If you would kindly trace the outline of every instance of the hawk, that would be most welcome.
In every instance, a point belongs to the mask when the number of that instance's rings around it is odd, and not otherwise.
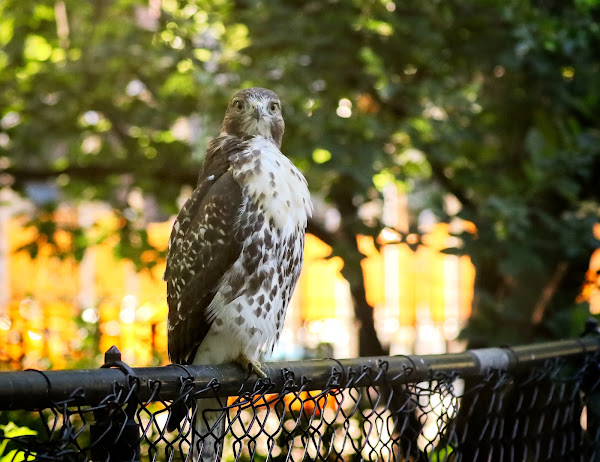
[[[313,209],[306,180],[289,159],[280,152],[284,127],[280,100],[274,91],[262,88],[251,88],[237,92],[227,107],[220,135],[209,143],[196,188],[177,216],[170,236],[165,275],[168,306],[168,350],[172,363],[212,365],[233,361],[263,377],[260,361],[264,354],[272,350],[280,335],[286,311],[302,267],[305,230]],[[221,408],[215,399],[199,399],[194,426],[205,442],[192,450],[195,460],[212,460],[220,459],[224,421],[217,412],[211,415],[205,410]],[[168,425],[170,431],[177,427],[180,419],[173,410]]]

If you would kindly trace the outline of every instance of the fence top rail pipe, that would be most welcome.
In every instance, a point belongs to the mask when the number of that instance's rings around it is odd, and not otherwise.
[[[267,392],[279,393],[284,390],[295,391],[301,387],[304,391],[374,385],[412,383],[434,380],[436,376],[481,377],[494,370],[499,370],[517,373],[552,359],[582,357],[587,354],[600,352],[600,336],[588,336],[582,338],[511,347],[476,349],[454,354],[369,357],[339,360],[332,359],[265,363],[263,368],[268,378],[257,380],[255,376],[250,377],[236,365],[202,366],[189,366],[171,365],[160,367],[131,368],[118,360],[117,367],[93,369],[40,371],[35,370],[0,372],[0,410],[25,409],[42,409],[59,402],[68,402],[68,405],[97,405],[110,396],[114,396],[115,387],[126,389],[136,382],[136,394],[142,401],[155,400],[171,400],[179,397],[183,380],[187,378],[197,391],[207,389],[206,394],[224,396],[238,395],[255,390],[255,386],[263,386]]]

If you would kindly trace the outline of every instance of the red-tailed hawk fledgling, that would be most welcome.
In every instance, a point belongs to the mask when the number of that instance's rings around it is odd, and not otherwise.
[[[262,88],[249,88],[236,93],[227,108],[220,135],[210,143],[200,173],[197,187],[178,215],[170,236],[165,279],[167,283],[168,317],[168,345],[170,358],[174,363],[212,365],[235,361],[246,369],[250,363],[258,376],[264,376],[259,361],[265,353],[272,350],[281,332],[287,307],[301,270],[306,226],[312,211],[312,203],[305,179],[288,158],[280,152],[284,127],[279,97],[273,92]],[[224,419],[215,427],[218,413],[202,412],[220,407],[215,399],[199,400],[194,427],[200,435],[213,434],[195,441],[194,460],[213,461],[220,459]],[[169,430],[176,428],[181,417],[173,413],[169,421]]]

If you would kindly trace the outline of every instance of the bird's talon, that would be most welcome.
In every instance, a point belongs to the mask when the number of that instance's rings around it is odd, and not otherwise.
[[[252,368],[252,371],[260,378],[266,378],[267,374],[263,371],[261,367],[261,363],[258,361],[252,361],[251,359],[250,363]]]
[[[242,366],[248,368],[249,372],[253,372],[260,378],[266,378],[267,374],[262,370],[260,361],[256,360],[249,359],[245,354],[240,354],[236,362]]]

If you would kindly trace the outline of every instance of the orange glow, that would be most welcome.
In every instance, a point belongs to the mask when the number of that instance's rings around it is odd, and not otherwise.
[[[148,240],[150,244],[160,250],[166,250],[168,246],[168,242],[173,224],[172,220],[167,222],[155,223],[150,223],[147,228],[148,234]]]
[[[447,318],[446,307],[449,302],[447,291],[457,283],[459,320],[464,322],[470,314],[473,295],[473,287],[475,271],[469,257],[455,257],[441,253],[449,244],[449,224],[440,223],[433,226],[429,233],[422,237],[422,243],[414,252],[406,243],[396,244],[388,238],[394,236],[389,232],[377,240],[383,244],[380,252],[376,249],[371,236],[358,236],[358,249],[367,257],[361,261],[368,304],[384,311],[385,318],[398,320],[399,326],[415,326],[417,312],[422,309],[426,309],[434,323],[443,323]],[[450,274],[446,264],[457,260],[458,275]],[[408,235],[405,240],[415,243],[419,241],[417,235]],[[458,281],[448,282],[449,275]],[[467,221],[464,226],[473,233]]]
[[[307,419],[314,415],[319,416],[327,409],[331,409],[337,411],[339,404],[332,392],[324,396],[321,391],[302,391],[297,394],[291,393],[283,396],[283,400],[288,410],[296,415],[301,411]],[[250,407],[255,408],[267,407],[272,408],[280,402],[280,397],[276,394],[267,394],[262,396],[258,396],[249,401],[242,397],[236,396],[231,396],[227,398],[227,406],[232,406],[236,405],[243,409]]]
[[[36,258],[32,259],[26,251],[16,251],[37,237],[36,229],[24,226],[25,218],[14,218],[7,222],[9,257],[7,263],[11,301],[0,312],[2,324],[0,331],[0,362],[12,368],[34,367],[39,368],[65,368],[71,361],[80,360],[95,362],[98,352],[94,351],[91,358],[83,342],[90,334],[95,319],[85,321],[83,330],[76,319],[84,309],[90,308],[97,313],[98,342],[100,353],[117,344],[125,360],[140,366],[153,364],[155,353],[161,358],[161,363],[166,363],[166,288],[162,278],[164,265],[157,265],[151,270],[136,274],[132,264],[124,260],[116,260],[113,251],[118,237],[113,236],[88,250],[85,263],[79,264],[72,258],[60,259],[54,256],[51,246],[38,240],[39,250]],[[159,247],[166,248],[171,223],[159,223],[148,227],[149,239]],[[90,229],[90,234],[99,235],[116,227],[119,221],[111,214],[104,213],[96,226]],[[54,237],[58,248],[69,248],[71,236],[60,230]],[[93,288],[86,303],[93,303],[97,306],[79,305],[82,291],[85,286]],[[137,295],[131,299],[136,305],[123,312],[123,300],[132,292]],[[63,223],[73,218],[73,214],[61,213],[55,217]]]
[[[334,397],[329,395],[322,396],[322,391],[301,391],[298,395],[292,394],[288,394],[284,396],[284,401],[290,411],[294,413],[303,412],[303,414],[309,418],[314,414],[316,416],[320,416],[326,408],[337,410],[338,403]]]
[[[332,253],[332,248],[324,242],[315,236],[307,233],[305,241],[304,261],[328,257]]]
[[[112,213],[100,212],[97,224],[88,229],[89,236],[99,237],[107,233],[110,237],[89,248],[82,263],[78,263],[72,258],[58,259],[49,244],[41,243],[37,257],[33,260],[26,251],[16,250],[35,239],[38,231],[26,226],[23,218],[10,219],[7,223],[9,252],[7,262],[10,299],[4,307],[0,306],[0,364],[5,367],[65,368],[77,361],[88,368],[97,365],[102,353],[114,344],[119,348],[125,361],[136,366],[167,364],[166,285],[163,279],[164,261],[138,273],[130,262],[116,259],[114,253],[118,237],[111,234],[121,223]],[[394,243],[393,230],[378,240],[379,250],[371,236],[357,236],[358,250],[366,257],[361,261],[368,304],[385,311],[386,316],[395,319],[399,326],[415,326],[418,307],[427,307],[434,322],[442,322],[446,316],[447,260],[452,257],[440,253],[449,238],[447,225],[436,225],[423,239],[424,244],[414,251],[405,243]],[[296,294],[300,308],[299,323],[339,318],[339,306],[348,302],[340,297],[340,288],[346,288],[341,272],[345,262],[339,257],[331,257],[332,248],[314,236],[307,234],[303,269]],[[468,257],[459,257],[458,261],[460,302],[460,320],[469,316],[473,292],[474,269]],[[147,225],[149,242],[163,252],[167,247],[172,221]],[[55,237],[58,247],[67,249],[70,244],[70,235],[58,231]],[[75,219],[74,214],[63,211],[56,216],[65,224]],[[144,258],[155,262],[158,253],[151,251]]]
[[[336,303],[335,280],[343,277],[340,272],[343,267],[343,260],[339,257],[328,258],[332,251],[331,247],[313,235],[307,235],[306,238],[303,270],[298,283],[301,299],[303,320],[308,321],[336,318]]]
[[[585,276],[585,281],[581,293],[577,299],[578,302],[589,301],[590,309],[590,314],[596,315],[600,314],[600,249],[596,249],[592,254],[590,261],[589,268]],[[593,233],[595,238],[600,240],[600,223],[594,224]]]
[[[398,244],[396,245],[391,245],[389,249],[396,249],[397,255],[398,274],[397,281],[398,287],[397,294],[398,318],[400,326],[414,326],[416,318],[416,311],[415,307],[416,299],[416,287],[417,275],[415,268],[416,255],[407,244]]]
[[[364,278],[367,301],[371,307],[384,302],[385,298],[384,287],[384,281],[382,277],[384,270],[384,263],[382,255],[376,250],[372,236],[358,236],[357,239],[358,248],[361,253],[368,257],[361,260],[361,265]]]

